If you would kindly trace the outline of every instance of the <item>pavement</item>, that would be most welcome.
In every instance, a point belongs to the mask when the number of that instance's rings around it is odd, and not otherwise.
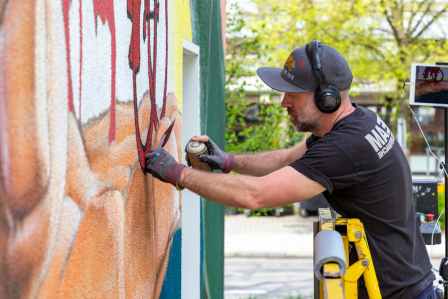
[[[274,217],[248,217],[244,215],[226,215],[225,220],[225,268],[224,295],[225,299],[265,299],[269,298],[284,299],[303,299],[312,298],[313,288],[313,264],[312,260],[313,248],[312,226],[317,217],[310,217],[304,218],[297,215]],[[426,246],[435,269],[437,269],[441,259],[444,255],[444,237],[441,245]]]
[[[227,299],[257,299],[261,298],[284,299],[312,298],[313,290],[313,278],[312,271],[313,263],[311,258],[278,258],[272,257],[268,258],[258,257],[253,258],[235,257],[225,259],[225,283],[224,298]]]
[[[317,220],[317,217],[308,217],[304,218],[298,215],[283,216],[275,217],[248,217],[244,215],[226,215],[225,220],[225,257],[272,257],[305,258],[312,257],[313,253],[313,222]],[[427,250],[432,258],[438,258],[443,257],[445,252],[444,241],[443,235],[441,245],[427,246]]]
[[[297,215],[273,217],[248,217],[244,215],[233,215],[225,217],[225,253],[226,257],[312,257],[313,251],[313,231],[312,227],[316,217],[303,218]]]

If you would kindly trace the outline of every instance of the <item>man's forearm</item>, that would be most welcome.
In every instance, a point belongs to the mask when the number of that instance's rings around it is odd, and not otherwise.
[[[191,168],[185,168],[181,175],[180,184],[184,187],[204,197],[225,205],[229,206],[253,209],[253,208],[257,208],[257,200],[259,191],[257,178],[243,175],[233,175],[207,172],[193,169]]]
[[[287,165],[303,156],[306,150],[306,145],[304,141],[291,148],[252,154],[244,154],[234,155],[235,161],[235,165],[233,169],[235,171],[242,174],[247,174],[257,176],[261,176],[266,175]]]

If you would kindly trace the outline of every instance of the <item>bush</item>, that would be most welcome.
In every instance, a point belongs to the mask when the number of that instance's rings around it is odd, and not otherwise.
[[[226,82],[225,86],[226,90],[225,102],[226,110],[226,130],[225,134],[226,146],[226,151],[236,153],[252,153],[277,149],[292,145],[302,139],[303,135],[295,131],[288,119],[286,110],[282,108],[279,102],[271,99],[272,95],[265,95],[268,100],[260,101],[261,94],[254,94],[250,100],[245,78],[255,76],[254,66],[260,62],[262,50],[262,46],[257,36],[243,30],[246,26],[246,15],[240,11],[238,5],[234,4],[233,9],[237,12],[229,16],[228,23],[228,36],[225,60]],[[251,215],[275,215],[275,209],[261,209],[251,212]]]
[[[228,99],[226,104],[227,112],[226,141],[226,151],[237,153],[253,153],[278,149],[290,146],[298,142],[303,138],[303,134],[296,131],[294,127],[290,124],[286,111],[277,103],[270,103],[266,104],[258,103],[249,103],[244,99],[237,97],[234,99]],[[272,208],[264,208],[250,211],[249,216],[271,216],[278,215],[280,212]],[[289,210],[288,206],[282,208]],[[249,110],[250,112],[250,117],[247,116]],[[244,93],[238,95],[244,95]]]
[[[244,99],[228,99],[226,104],[227,120],[226,132],[225,136],[226,140],[226,150],[231,152],[242,153],[251,153],[279,149],[294,144],[303,138],[303,134],[296,131],[290,123],[286,111],[277,103],[270,103],[266,104],[260,103],[249,103]],[[255,110],[251,114],[250,119],[248,116],[248,110]]]

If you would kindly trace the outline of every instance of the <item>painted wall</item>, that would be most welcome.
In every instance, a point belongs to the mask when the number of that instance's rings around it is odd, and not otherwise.
[[[180,262],[170,262],[170,279],[165,279],[170,257],[180,257],[181,239],[176,237],[177,247],[171,251],[173,236],[180,234],[181,196],[173,187],[142,173],[145,153],[157,146],[170,125],[175,124],[164,147],[176,157],[182,154],[181,136],[192,132],[182,132],[182,117],[179,108],[182,104],[182,71],[179,66],[181,40],[192,40],[188,1],[161,2],[134,0],[59,0],[14,1],[2,0],[0,4],[0,280],[0,298],[159,298],[162,288],[178,288],[180,279]],[[175,9],[179,4],[184,8],[183,33],[173,34],[171,29],[180,13]]]

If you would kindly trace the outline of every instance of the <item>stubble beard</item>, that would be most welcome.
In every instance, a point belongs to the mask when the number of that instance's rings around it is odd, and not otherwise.
[[[292,116],[291,116],[291,120],[293,124],[298,132],[312,132],[317,129],[317,125],[315,122],[309,121],[299,121],[296,117]]]
[[[302,132],[311,132],[315,130],[316,128],[316,126],[312,124],[308,123],[304,123],[300,122],[301,123],[296,124],[296,127],[297,131]]]

